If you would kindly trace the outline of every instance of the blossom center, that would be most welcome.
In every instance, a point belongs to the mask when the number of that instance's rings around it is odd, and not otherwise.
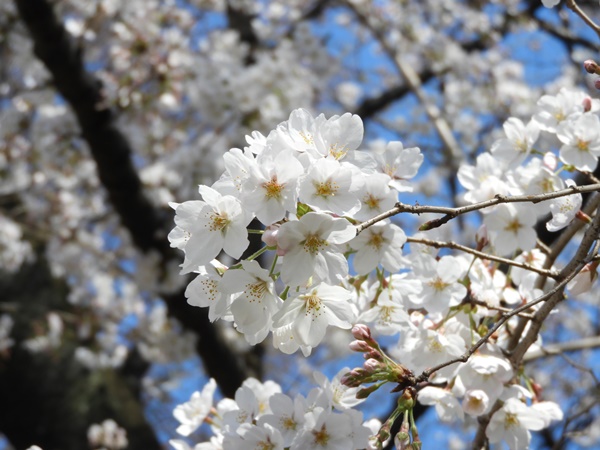
[[[328,180],[323,182],[314,182],[315,190],[315,194],[322,197],[333,196],[337,193],[339,187],[337,183],[330,181],[332,180]]]
[[[380,200],[372,195],[373,194],[369,194],[363,199],[363,203],[369,207],[371,209],[377,209],[379,208]]]
[[[444,282],[441,278],[437,277],[436,278],[428,283],[431,287],[437,291],[442,291],[447,287],[449,286],[449,283]]]
[[[378,250],[380,250],[385,240],[383,237],[382,233],[372,233],[369,241],[369,245],[377,249]]]
[[[504,423],[505,429],[511,428],[515,426],[518,426],[519,422],[517,415],[513,413],[506,413]]]
[[[284,428],[288,430],[296,430],[297,428],[297,424],[295,420],[294,420],[290,417],[287,417],[280,419],[280,421],[283,427]]]
[[[213,212],[210,217],[210,222],[209,227],[210,231],[222,231],[230,224],[230,220],[225,213],[219,213]]]
[[[275,198],[276,199],[280,199],[284,185],[277,182],[277,178],[275,175],[271,180],[262,184],[262,186],[265,190],[265,196],[269,199]]]
[[[589,151],[589,142],[579,138],[577,140],[576,146],[578,150],[583,151]]]
[[[200,282],[200,286],[201,292],[202,290],[202,295],[209,299],[210,301],[214,301],[217,297],[219,295],[218,284],[215,280],[210,279],[206,279]]]
[[[261,441],[257,443],[257,448],[260,450],[273,450],[276,448],[274,444],[267,439],[266,441]]]
[[[329,153],[332,156],[337,160],[339,160],[343,158],[347,153],[346,147],[345,146],[341,146],[336,143],[330,146]]]
[[[323,250],[328,244],[325,240],[314,234],[312,234],[307,236],[306,240],[304,242],[304,250],[313,255],[314,255]]]
[[[325,426],[323,426],[320,431],[313,431],[314,440],[313,444],[318,445],[325,447],[327,444],[330,437],[326,430]]]
[[[321,301],[319,297],[315,294],[313,293],[314,294],[304,296],[304,298],[306,305],[306,310],[307,314],[310,314],[314,316],[318,315],[319,312],[321,308]]]
[[[517,139],[515,145],[516,143],[516,150],[520,152],[526,153],[527,152],[527,148],[528,146],[526,140],[522,139]]]
[[[522,226],[518,220],[516,219],[514,219],[506,225],[504,229],[507,231],[515,233],[515,234],[518,233],[518,232]]]
[[[385,164],[385,165],[383,168],[383,172],[388,175],[392,178],[395,178],[394,173],[395,175],[396,168],[397,167],[389,164]]]
[[[438,353],[442,352],[442,351],[444,347],[440,341],[438,339],[434,338],[430,338],[428,344],[428,348],[431,352]]]
[[[267,283],[263,279],[253,284],[246,285],[246,291],[249,302],[260,302],[264,295],[268,290]]]
[[[313,144],[314,142],[314,140],[311,134],[309,133],[307,133],[299,132],[299,134],[306,144]]]

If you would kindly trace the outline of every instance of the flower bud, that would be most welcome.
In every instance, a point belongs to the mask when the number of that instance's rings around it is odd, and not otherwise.
[[[555,154],[551,152],[548,152],[544,154],[543,159],[543,163],[546,167],[552,171],[556,170],[558,163],[558,159]]]
[[[357,324],[351,329],[352,334],[355,338],[355,339],[363,341],[372,339],[372,337],[370,329],[367,325],[361,324]]]
[[[598,80],[595,80],[594,85],[595,88],[600,90],[600,79],[596,79]]]
[[[368,352],[363,355],[365,359],[374,359],[378,361],[382,361],[383,363],[383,357],[381,353],[378,350],[370,348]]]
[[[372,350],[370,346],[365,342],[361,340],[354,340],[356,341],[352,341],[349,345],[349,347],[352,351],[364,353]]]
[[[262,236],[261,240],[268,246],[277,246],[277,235],[279,230],[279,226],[275,225],[269,225],[265,230]]]
[[[599,74],[600,70],[600,68],[596,62],[593,60],[589,59],[585,61],[584,61],[583,65],[585,70],[589,73],[592,74]]]
[[[586,96],[583,100],[582,103],[584,110],[584,112],[588,112],[591,110],[592,106],[592,101],[590,97]]]
[[[375,359],[371,358],[364,362],[363,366],[366,371],[370,374],[371,374],[375,373],[386,367],[381,363],[381,362]]]
[[[489,404],[489,398],[487,394],[482,390],[470,390],[465,393],[462,405],[464,412],[472,416],[478,416],[484,414],[488,410]]]
[[[479,228],[476,234],[476,236],[477,250],[481,251],[484,248],[489,244],[488,230],[485,224],[482,224]]]
[[[394,443],[397,450],[406,450],[410,448],[410,438],[409,434],[405,431],[401,431],[396,434],[396,435],[394,439]]]
[[[594,262],[586,264],[582,270],[567,284],[567,290],[573,295],[578,295],[589,291],[591,288],[597,277],[597,269],[599,262],[595,260]]]
[[[373,392],[377,390],[380,386],[379,384],[373,384],[371,386],[359,389],[356,394],[356,398],[359,399],[365,399]]]

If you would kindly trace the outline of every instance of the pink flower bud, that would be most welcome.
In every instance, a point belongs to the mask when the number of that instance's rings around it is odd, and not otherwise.
[[[598,80],[595,80],[594,85],[595,88],[600,90],[600,79],[596,79]]]
[[[361,340],[354,340],[356,341],[352,341],[349,345],[349,348],[353,351],[362,353],[371,351],[371,347],[365,342]]]
[[[582,103],[583,107],[585,112],[589,112],[591,110],[592,106],[592,102],[591,98],[586,96],[583,100]]]
[[[363,341],[372,339],[372,337],[370,329],[367,325],[361,324],[357,324],[351,329],[352,334],[355,338],[355,339]]]
[[[476,234],[476,236],[477,250],[481,251],[484,248],[489,244],[488,230],[485,224],[482,224],[479,228]]]
[[[589,263],[567,284],[567,288],[572,295],[578,295],[589,291],[591,288],[597,277],[597,273],[598,261]]]
[[[380,351],[371,348],[368,352],[363,355],[365,359],[375,359],[375,360],[383,362],[383,357]]]
[[[585,61],[584,61],[583,65],[585,70],[589,73],[592,74],[598,74],[600,68],[596,62],[593,60],[589,59]]]
[[[268,246],[277,246],[277,235],[279,230],[279,226],[271,225],[270,226],[266,228],[261,238],[264,243]]]
[[[371,358],[371,359],[366,360],[363,365],[364,369],[370,374],[375,373],[381,370],[383,367],[382,363],[375,359]]]
[[[543,159],[543,163],[548,169],[553,171],[556,170],[558,164],[558,160],[555,154],[551,152],[548,152],[544,154]]]

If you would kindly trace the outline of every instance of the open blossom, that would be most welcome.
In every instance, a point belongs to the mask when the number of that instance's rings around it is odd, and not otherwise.
[[[490,443],[496,443],[501,441],[505,441],[511,450],[518,450],[528,448],[531,439],[530,430],[539,430],[547,427],[552,420],[559,420],[563,417],[558,407],[547,407],[546,405],[538,406],[534,405],[530,407],[517,398],[509,398],[499,410],[494,413],[486,430],[486,434],[489,439]],[[539,405],[543,403],[547,404],[552,402],[541,402]]]
[[[304,215],[299,220],[286,222],[280,228],[278,234],[278,247],[284,255],[281,273],[281,280],[288,285],[297,286],[304,284],[312,277],[319,280],[335,283],[348,274],[348,263],[337,245],[350,241],[356,234],[355,228],[346,219],[335,219],[329,215],[311,212]]]
[[[531,152],[535,143],[538,138],[540,130],[537,122],[531,121],[526,125],[520,120],[516,118],[509,118],[503,126],[506,137],[495,142],[490,149],[491,154],[497,158],[505,161],[508,165],[513,166],[520,164]]]
[[[265,225],[269,225],[284,218],[287,211],[296,212],[297,184],[299,178],[304,172],[303,166],[295,157],[291,151],[274,152],[271,148],[267,148],[257,157],[256,164],[251,165],[248,177],[243,186],[242,198],[245,207],[255,213],[257,218]]]
[[[364,221],[372,218],[384,212],[389,210],[394,206],[398,199],[398,191],[390,189],[389,185],[390,179],[389,175],[374,173],[365,177],[365,184],[359,196],[361,203],[361,209],[353,216],[357,220]]]
[[[325,335],[326,329],[330,325],[349,330],[357,318],[350,303],[351,293],[342,287],[319,284],[305,293],[286,300],[283,307],[273,318],[273,327],[278,327],[292,324],[291,332],[295,340],[301,345],[315,347],[321,342]]]
[[[223,450],[250,450],[257,449],[284,450],[283,438],[279,430],[268,424],[256,425],[249,423],[243,423],[236,429],[235,433],[230,433],[226,435],[223,441]]]
[[[221,287],[221,275],[218,270],[224,271],[227,268],[215,260],[210,264],[198,267],[198,274],[194,280],[188,285],[185,291],[185,296],[189,305],[209,308],[208,314],[210,322],[227,315],[231,297],[230,295],[224,293]]]
[[[499,194],[509,194],[509,188],[507,184],[503,179],[504,177],[505,168],[503,163],[489,153],[483,153],[477,157],[475,166],[464,164],[460,166],[457,176],[460,184],[469,191],[463,196],[467,202],[474,203],[490,199]],[[483,213],[487,212],[484,209]]]
[[[211,187],[200,185],[199,190],[205,201],[190,201],[180,204],[172,204],[176,211],[175,222],[177,226],[170,232],[168,237],[172,247],[180,248],[186,253],[181,273],[183,274],[191,272],[211,261],[223,250],[233,258],[239,258],[249,245],[247,228],[252,216],[245,212],[239,200],[231,195],[222,195]]]
[[[597,161],[600,154],[600,120],[596,114],[583,114],[575,119],[562,122],[557,129],[557,136],[563,144],[560,150],[560,159],[566,164],[574,165],[578,170],[587,171],[593,171],[597,165]]]
[[[426,386],[419,392],[418,397],[419,402],[425,405],[434,405],[437,414],[440,419],[445,422],[449,422],[458,419],[463,421],[464,413],[457,399],[450,391],[432,386]]]
[[[545,95],[541,97],[537,103],[537,110],[533,118],[540,126],[541,129],[552,133],[557,131],[557,126],[564,121],[584,112],[584,102],[590,97],[580,91],[575,91],[564,87],[555,95]],[[598,99],[591,100],[592,106],[591,111],[598,111]],[[559,3],[555,0],[548,0],[549,1]]]
[[[507,255],[518,249],[525,251],[530,250],[535,246],[537,236],[534,227],[536,220],[536,215],[531,209],[525,206],[510,204],[499,204],[493,212],[485,216],[484,221],[489,230],[492,243],[498,254]]]
[[[357,251],[353,261],[355,270],[360,274],[366,274],[372,272],[380,263],[385,270],[393,273],[397,272],[403,266],[404,260],[402,256],[402,248],[407,239],[405,233],[397,225],[385,222],[379,222],[364,230],[348,244]]]
[[[306,412],[304,399],[298,395],[293,399],[286,395],[281,393],[276,393],[270,397],[269,404],[272,412],[263,416],[259,420],[258,424],[268,424],[279,430],[283,438],[284,446],[289,447],[303,425],[305,420],[304,416]]]
[[[335,413],[321,407],[317,407],[312,411],[306,414],[306,421],[305,426],[291,446],[291,450],[337,450],[354,448],[353,445],[352,421],[349,415]]]
[[[456,257],[447,255],[442,257],[439,261],[432,259],[426,259],[429,276],[422,276],[422,283],[423,289],[419,294],[411,295],[410,298],[413,304],[426,309],[431,313],[439,313],[446,314],[450,307],[458,305],[466,295],[467,291],[466,287],[459,282],[465,271],[459,260]]]
[[[552,218],[546,225],[547,229],[552,232],[557,231],[569,225],[581,209],[582,201],[582,195],[578,193],[571,195],[557,198],[550,201],[550,210],[552,214]],[[570,187],[577,185],[570,179],[565,182]]]
[[[352,215],[359,210],[361,204],[358,195],[363,185],[362,176],[348,165],[340,163],[333,159],[319,159],[312,164],[307,173],[300,182],[299,196],[301,201],[318,210],[329,211],[341,216],[346,215]]]
[[[216,389],[216,381],[211,378],[207,384],[203,388],[202,392],[195,391],[188,402],[178,405],[173,412],[174,417],[182,424],[177,429],[178,433],[184,436],[188,436],[196,430],[204,421],[208,415],[213,405],[213,395]]]
[[[269,275],[269,271],[262,269],[256,261],[244,261],[242,263],[242,270],[230,270],[226,271],[219,286],[224,293],[232,295],[230,310],[233,316],[236,328],[243,333],[247,341],[252,345],[262,342],[271,329],[272,317],[279,309],[281,301],[274,291],[274,283]]]
[[[413,178],[416,174],[424,159],[424,157],[421,153],[419,148],[415,147],[411,148],[404,148],[402,143],[398,141],[391,141],[383,151],[376,151],[374,155],[377,162],[377,170],[391,177],[390,186],[401,192],[408,192],[412,191],[412,187],[405,181]]]

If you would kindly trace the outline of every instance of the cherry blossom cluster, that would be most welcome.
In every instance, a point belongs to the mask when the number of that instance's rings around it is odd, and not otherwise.
[[[351,345],[352,350],[365,352],[365,367],[350,372],[343,381],[352,388],[377,380],[381,382],[359,391],[362,398],[385,383],[396,383],[413,400],[410,389],[418,388],[417,400],[435,406],[442,420],[465,420],[491,414],[487,435],[491,443],[505,440],[511,448],[527,448],[531,430],[538,430],[563,417],[556,403],[542,402],[538,392],[525,388],[533,383],[525,374],[517,373],[506,354],[521,311],[536,311],[546,292],[553,288],[558,271],[537,246],[534,226],[541,217],[552,215],[545,227],[555,232],[578,220],[587,223],[592,220],[581,210],[582,198],[574,181],[560,174],[592,171],[600,154],[600,103],[580,92],[563,89],[555,96],[542,96],[529,123],[513,117],[504,123],[504,134],[472,165],[462,164],[457,179],[465,189],[464,201],[483,214],[483,225],[475,239],[477,248],[453,254],[438,251],[444,244],[435,219],[424,224],[421,231],[410,238],[389,218],[401,211],[435,212],[435,208],[404,207],[397,195],[412,190],[409,180],[415,176],[424,158],[418,148],[405,148],[399,141],[361,151],[363,128],[360,118],[349,113],[327,119],[298,109],[266,136],[256,131],[247,137],[248,147],[232,149],[224,155],[225,173],[211,186],[200,185],[202,199],[173,204],[176,226],[168,236],[172,246],[185,251],[182,273],[198,273],[185,292],[190,305],[209,308],[209,319],[230,321],[252,346],[271,334],[274,347],[287,354],[301,350],[305,357],[324,340],[328,326],[347,330],[359,322],[371,324],[376,334],[400,337],[385,356],[375,342]],[[595,278],[596,260],[579,273],[573,273],[567,289],[574,295],[587,291]],[[261,234],[264,245],[248,256],[248,233]],[[509,272],[498,270],[499,262],[509,263]],[[411,445],[419,442],[411,424]],[[411,408],[403,407],[405,423]],[[542,152],[538,146],[558,150]],[[412,252],[403,252],[408,241]]]
[[[261,382],[253,378],[248,378],[236,392],[235,399],[224,398],[215,405],[213,398],[217,383],[212,378],[200,392],[194,392],[189,401],[175,407],[174,415],[180,424],[176,432],[185,437],[189,436],[205,423],[209,424],[213,434],[209,442],[196,445],[193,449],[218,450],[282,449],[286,448],[297,450],[324,448],[355,449],[374,448],[369,440],[382,423],[375,419],[364,422],[362,413],[352,408],[364,400],[356,399],[357,388],[349,388],[340,382],[343,373],[349,369],[344,368],[331,380],[317,372],[314,376],[318,386],[312,389],[306,397],[299,394],[293,398],[281,392],[281,387],[273,381]],[[177,439],[169,442],[177,450],[192,450],[186,441]]]
[[[321,342],[329,325],[347,329],[354,324],[360,312],[355,289],[348,285],[349,256],[353,255],[353,269],[365,278],[381,264],[381,271],[396,272],[404,265],[402,251],[406,236],[400,227],[388,221],[379,222],[358,235],[355,224],[384,212],[395,204],[399,192],[411,190],[406,181],[415,175],[424,158],[418,148],[404,148],[400,142],[392,142],[380,153],[357,151],[363,136],[362,120],[349,113],[327,119],[322,115],[314,119],[306,110],[295,110],[288,121],[281,124],[266,137],[257,132],[247,138],[249,146],[244,149],[233,149],[224,155],[226,173],[212,186],[199,186],[203,199],[174,205],[176,226],[169,235],[170,244],[185,251],[182,273],[199,272],[185,293],[190,304],[209,308],[209,318],[232,321],[250,344],[262,342],[271,331],[275,346],[285,353],[292,353],[299,349],[306,355]],[[213,260],[222,252],[238,260],[249,246],[247,226],[255,216],[264,225],[265,230],[250,230],[262,234],[266,245],[252,255],[229,268]],[[276,251],[269,269],[261,267],[255,258],[268,250]],[[284,287],[280,293],[276,287],[279,282]]]

